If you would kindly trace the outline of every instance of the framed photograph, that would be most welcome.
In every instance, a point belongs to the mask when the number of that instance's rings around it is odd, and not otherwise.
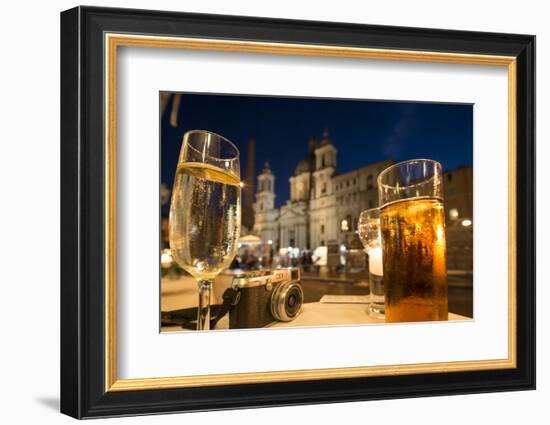
[[[61,222],[61,412],[80,418],[535,389],[535,36],[119,9],[79,7],[61,13]]]

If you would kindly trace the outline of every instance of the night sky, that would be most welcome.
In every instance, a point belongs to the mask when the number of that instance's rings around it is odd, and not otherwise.
[[[387,159],[398,161],[416,158],[431,158],[442,163],[444,170],[449,170],[462,165],[473,165],[473,105],[360,100],[323,99],[315,98],[190,94],[182,94],[177,128],[172,127],[169,122],[171,99],[162,117],[161,128],[161,181],[171,189],[183,133],[191,129],[206,129],[222,135],[237,145],[241,154],[241,179],[246,178],[247,141],[252,135],[256,140],[256,176],[267,159],[276,178],[276,207],[284,204],[289,197],[289,178],[294,172],[297,162],[307,156],[307,144],[310,137],[315,136],[320,139],[325,128],[337,149],[337,172],[342,173],[376,162]]]

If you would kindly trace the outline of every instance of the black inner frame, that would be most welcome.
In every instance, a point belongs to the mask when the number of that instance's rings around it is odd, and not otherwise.
[[[79,418],[282,405],[287,405],[535,389],[535,40],[535,36],[304,21],[107,8],[78,7],[61,13],[61,366],[61,412]],[[517,61],[517,367],[512,369],[288,382],[155,390],[104,392],[104,231],[104,100],[104,32],[290,43],[515,56]]]

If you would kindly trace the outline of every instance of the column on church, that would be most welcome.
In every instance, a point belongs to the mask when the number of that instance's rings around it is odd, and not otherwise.
[[[299,246],[301,250],[305,250],[307,246],[306,235],[305,223],[300,223],[298,227],[299,241],[300,241],[298,246]]]

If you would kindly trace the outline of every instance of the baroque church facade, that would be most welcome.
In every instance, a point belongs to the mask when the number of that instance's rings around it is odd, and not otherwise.
[[[290,198],[281,208],[275,208],[275,176],[267,162],[257,178],[257,187],[254,206],[254,232],[265,242],[270,242],[277,248],[293,247],[302,250],[310,250],[330,244],[344,244],[349,247],[359,242],[356,233],[360,213],[364,210],[378,206],[378,192],[376,182],[378,174],[393,162],[388,160],[375,163],[341,174],[337,170],[337,150],[325,129],[320,141],[313,138],[308,141],[308,156],[297,163],[293,177],[289,177],[290,191]]]

